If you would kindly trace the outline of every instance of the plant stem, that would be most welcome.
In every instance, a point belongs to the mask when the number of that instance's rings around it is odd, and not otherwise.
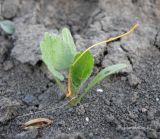
[[[80,93],[82,94],[78,97],[77,102],[78,104],[84,96],[88,93],[88,90],[86,88],[83,93]]]
[[[66,94],[66,92],[63,85],[59,80],[60,79],[54,78],[56,82],[56,83],[61,91],[65,94]]]

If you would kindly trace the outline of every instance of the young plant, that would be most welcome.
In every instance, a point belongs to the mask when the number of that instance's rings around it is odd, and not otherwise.
[[[110,66],[107,67],[100,71],[88,84],[81,94],[80,95],[79,91],[81,87],[90,76],[93,70],[94,64],[94,59],[93,55],[90,51],[90,49],[96,46],[116,40],[124,36],[125,36],[134,31],[134,29],[138,27],[138,24],[135,24],[129,31],[120,35],[103,41],[95,44],[83,51],[78,52],[75,46],[74,41],[70,32],[67,28],[64,28],[61,33],[57,35],[48,33],[45,33],[44,37],[40,45],[40,47],[42,55],[42,59],[43,61],[47,66],[50,72],[52,73],[53,77],[61,90],[65,93],[66,93],[66,97],[70,99],[71,101],[70,105],[71,104],[72,106],[76,106],[89,91],[92,88],[106,77],[119,71],[127,67],[127,65],[125,64],[118,64]],[[68,75],[67,88],[65,89],[62,83],[60,82],[64,80],[64,77],[61,72],[63,71],[67,71]]]

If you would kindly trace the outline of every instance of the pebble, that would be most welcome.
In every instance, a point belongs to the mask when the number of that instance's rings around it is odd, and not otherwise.
[[[13,63],[10,61],[6,61],[3,65],[4,70],[7,71],[13,68]]]
[[[137,85],[141,83],[140,79],[135,75],[134,74],[130,74],[128,77],[128,79],[130,86],[135,87],[139,86]]]
[[[142,108],[141,110],[142,112],[146,112],[148,110],[146,108]]]
[[[156,98],[156,101],[159,101],[159,98]]]
[[[102,89],[98,89],[95,91],[102,93],[104,91]]]
[[[20,108],[20,103],[14,100],[15,101],[10,100],[10,99],[5,97],[1,97],[0,100],[0,123],[6,124],[4,123],[6,123],[14,117],[16,116],[18,112],[17,113],[19,106]]]
[[[88,122],[89,122],[89,118],[87,117],[84,119]]]
[[[2,6],[2,10],[1,13],[2,11],[2,16],[8,19],[11,18],[15,17],[16,16],[19,4],[19,0],[5,0]]]
[[[91,131],[89,134],[89,137],[93,137],[94,135]]]
[[[65,120],[64,122],[63,120],[59,122],[58,125],[58,126],[65,127]]]
[[[38,104],[38,100],[36,99],[37,98],[32,95],[27,95],[23,98],[23,102],[24,102],[28,105],[34,105]]]
[[[113,115],[106,115],[106,118],[108,122],[114,122],[115,119]]]

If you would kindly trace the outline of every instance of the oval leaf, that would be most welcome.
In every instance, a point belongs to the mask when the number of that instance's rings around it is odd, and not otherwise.
[[[41,128],[49,125],[53,122],[47,118],[36,118],[38,119],[34,119],[27,121],[29,122],[24,123],[22,127],[25,129],[37,128]]]
[[[47,66],[49,70],[53,75],[55,77],[59,79],[59,80],[63,80],[64,78],[62,74],[55,69],[54,65],[55,55],[54,56],[55,51],[52,46],[57,42],[56,37],[55,39],[51,39],[50,35],[49,33],[45,33],[44,39],[43,40],[40,45],[40,47],[42,55],[42,59],[43,61]]]
[[[90,51],[87,51],[84,55],[80,57],[80,58],[75,64],[71,66],[70,70],[71,80],[72,84],[74,87],[79,89],[83,82],[88,79],[88,78],[91,74],[93,69],[94,64],[94,60],[93,56]],[[75,60],[74,61],[83,53],[81,52],[79,53],[75,56]]]
[[[65,28],[61,31],[63,32],[59,35],[54,35],[49,33],[45,33],[44,39],[42,41],[40,45],[42,55],[42,59],[54,76],[56,76],[58,79],[63,80],[63,76],[59,73],[59,71],[64,70],[69,68],[69,67],[72,63],[77,52],[76,51],[75,45],[72,37],[70,31],[66,28]]]
[[[69,47],[72,54],[73,55],[75,56],[76,54],[77,53],[75,44],[72,36],[68,28],[64,28],[62,31],[61,38],[62,36],[63,43],[67,46],[65,47]]]
[[[0,26],[5,32],[9,34],[13,34],[15,31],[15,27],[14,23],[8,20],[5,20],[0,22]]]

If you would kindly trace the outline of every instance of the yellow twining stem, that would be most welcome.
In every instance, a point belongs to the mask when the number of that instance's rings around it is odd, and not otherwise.
[[[115,37],[112,37],[103,41],[97,43],[87,48],[77,59],[72,65],[72,66],[76,64],[81,57],[88,51],[92,48],[94,47],[102,44],[111,42],[123,37],[128,35],[134,31],[138,26],[137,22],[135,25],[130,28],[128,32],[121,34]],[[70,78],[70,72],[68,76],[67,90],[66,97],[70,97],[71,95],[71,88],[70,83],[71,85],[70,81],[71,83]]]
[[[119,35],[115,37],[112,37],[103,41],[97,43],[87,48],[77,59],[72,65],[75,65],[80,58],[89,50],[94,47],[102,44],[111,42],[123,37],[128,35],[134,31],[138,26],[137,22],[135,25],[131,27],[131,29],[127,32]]]
[[[70,71],[68,75],[67,90],[66,97],[70,97],[71,95],[71,90],[70,81],[71,83],[70,78]]]

